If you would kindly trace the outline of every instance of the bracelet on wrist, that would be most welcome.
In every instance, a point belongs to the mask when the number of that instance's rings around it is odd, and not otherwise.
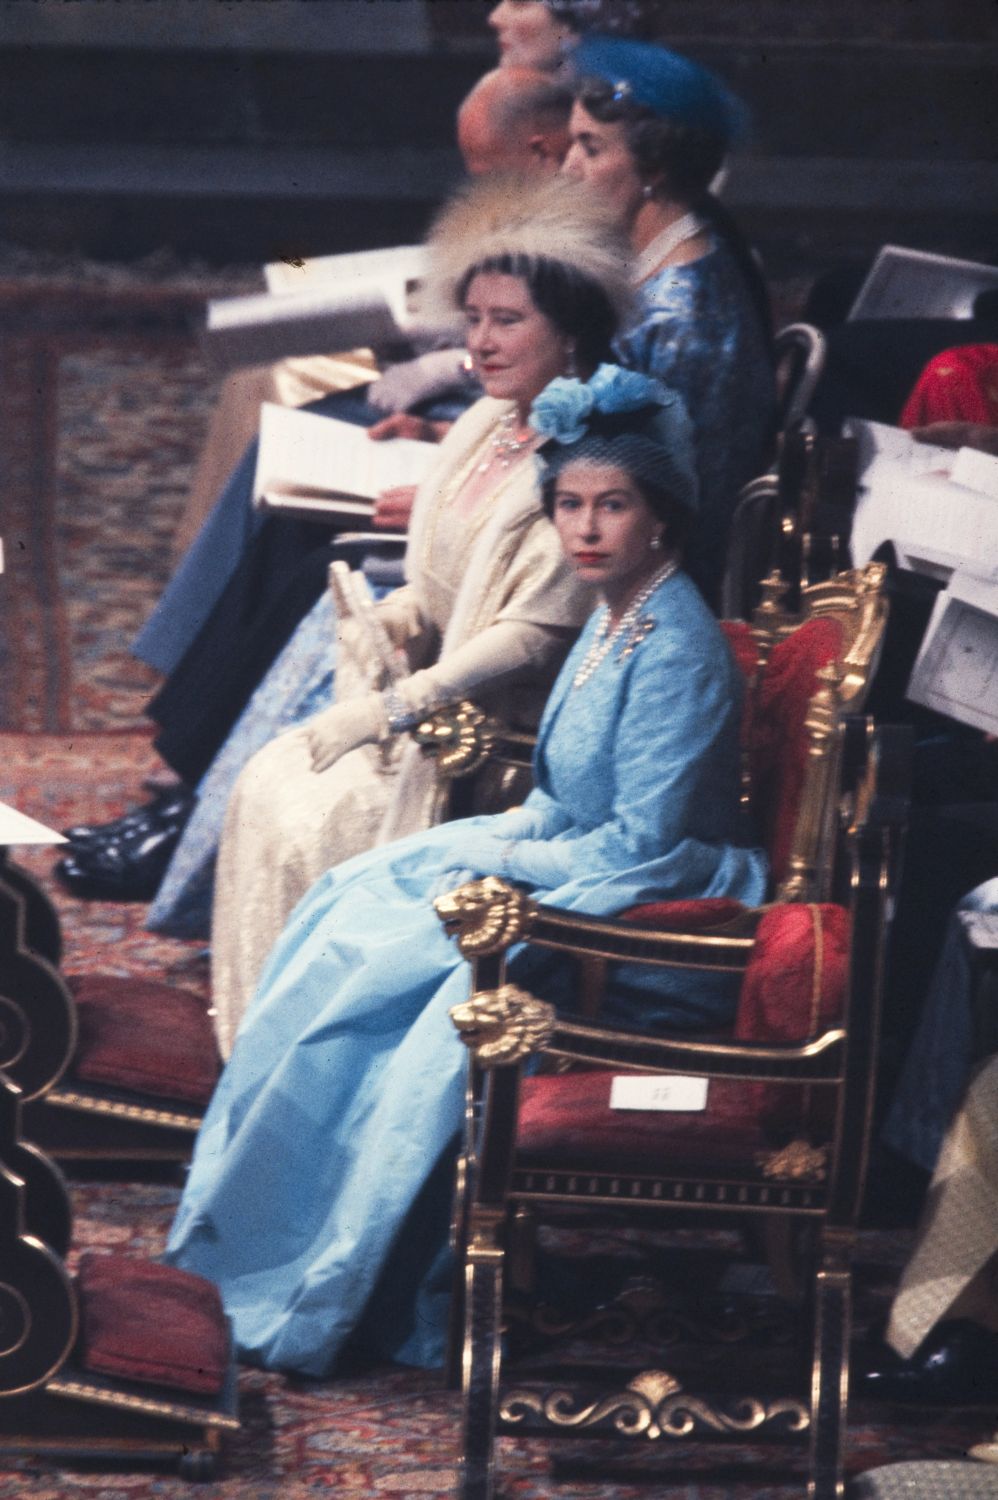
[[[394,686],[389,686],[382,691],[381,697],[384,706],[387,730],[389,734],[397,734],[410,730],[420,721],[421,715],[410,709]]]

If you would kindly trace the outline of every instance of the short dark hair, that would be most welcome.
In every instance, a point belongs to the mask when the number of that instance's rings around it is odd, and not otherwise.
[[[650,108],[626,97],[621,97],[613,84],[603,79],[583,78],[576,87],[576,97],[589,114],[602,123],[623,123],[625,138],[639,175],[645,179],[662,175],[669,197],[682,202],[695,202],[703,197],[723,164],[728,144],[723,137],[658,115]]]
[[[471,281],[479,274],[503,274],[512,276],[524,282],[536,307],[564,334],[574,341],[577,360],[581,366],[594,368],[609,358],[611,341],[617,329],[617,313],[602,286],[570,264],[550,257],[519,254],[501,254],[487,257],[466,270],[458,285],[458,301],[463,307]]]
[[[687,506],[676,500],[664,486],[630,473],[622,463],[621,466],[658,520],[664,524],[666,544],[673,550],[681,551],[685,546],[694,516]],[[556,468],[548,470],[541,482],[541,505],[549,519],[553,519],[556,489],[562,472],[574,461],[568,453]],[[584,456],[579,459],[584,463],[597,463],[596,459]]]

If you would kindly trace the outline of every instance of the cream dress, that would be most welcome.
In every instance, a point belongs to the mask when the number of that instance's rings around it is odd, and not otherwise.
[[[511,408],[509,403],[485,397],[460,418],[442,444],[438,464],[416,494],[407,550],[405,586],[374,607],[393,644],[405,651],[411,670],[425,669],[419,710],[472,693],[492,710],[520,722],[537,721],[544,693],[570,641],[592,607],[595,598],[565,563],[555,530],[541,511],[535,459],[525,454],[499,475],[494,492],[466,515],[459,502],[480,465],[491,453],[496,424]],[[229,801],[217,865],[213,919],[213,1003],[220,1050],[227,1057],[265,961],[294,906],[326,869],[377,844],[434,825],[444,813],[445,793],[431,761],[404,735],[387,749],[366,745],[345,755],[324,773],[313,773],[305,736],[295,731],[277,738],[246,765]],[[356,639],[348,625],[340,628],[336,691],[339,701],[373,685],[357,662]]]

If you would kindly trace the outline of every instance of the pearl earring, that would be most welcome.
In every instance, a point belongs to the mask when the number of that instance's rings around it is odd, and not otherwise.
[[[567,346],[566,355],[566,377],[570,379],[578,379],[578,370],[574,343]]]
[[[650,544],[651,550],[661,550],[663,543],[661,535],[654,535],[651,539]]]
[[[653,195],[653,188],[651,184],[645,183],[642,188],[642,197],[646,200],[650,200]]]

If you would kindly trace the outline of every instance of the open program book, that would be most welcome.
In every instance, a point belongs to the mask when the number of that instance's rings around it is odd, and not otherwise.
[[[354,525],[370,519],[375,498],[383,491],[394,486],[419,484],[440,452],[435,444],[400,438],[374,443],[363,426],[266,402],[262,407],[258,456],[254,484],[254,503],[267,509],[306,518],[322,519]]]
[[[415,297],[425,258],[421,247],[406,246],[388,250],[318,258],[296,265],[276,263],[265,268],[268,292],[209,302],[204,340],[209,355],[219,368],[271,362],[281,358],[329,353],[359,347],[379,348],[405,342],[417,327]]]

